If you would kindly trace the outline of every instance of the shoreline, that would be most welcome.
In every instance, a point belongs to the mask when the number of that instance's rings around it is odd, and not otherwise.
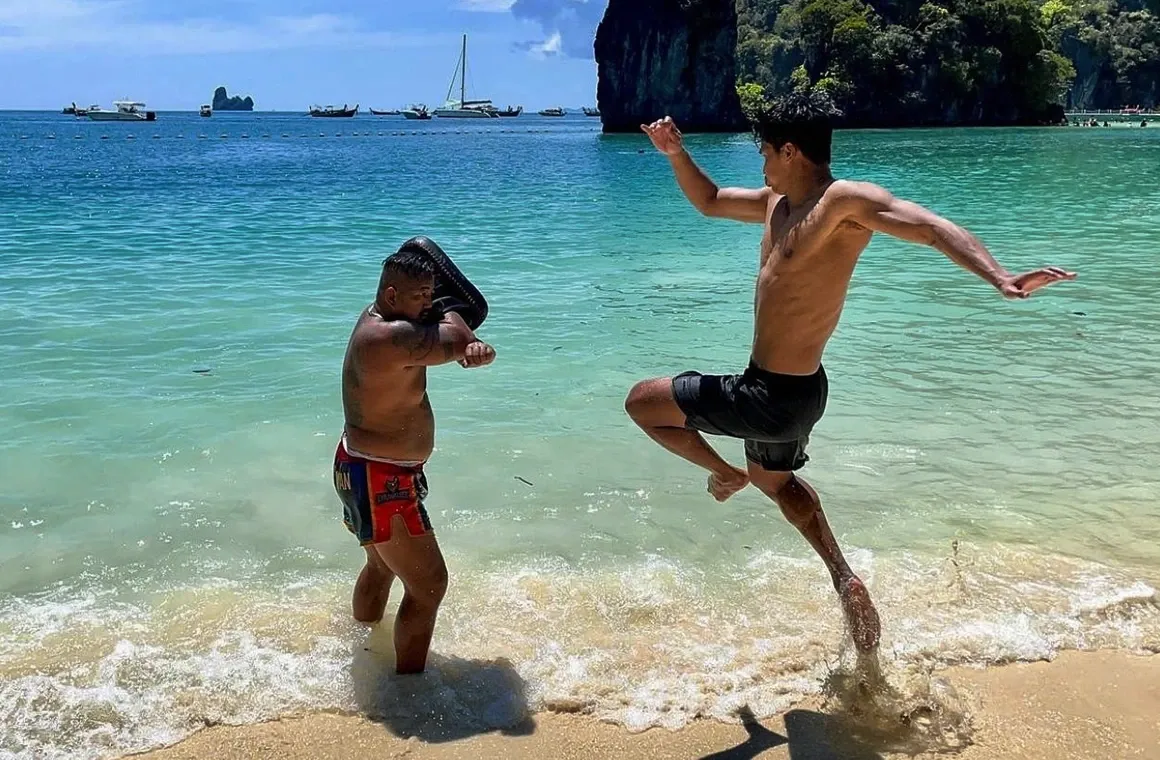
[[[879,715],[855,717],[848,708],[859,700],[811,697],[786,712],[757,721],[751,716],[733,724],[699,717],[680,730],[656,728],[638,733],[576,712],[533,712],[511,728],[474,732],[446,725],[435,715],[425,725],[393,726],[366,716],[322,711],[290,715],[262,723],[206,727],[172,746],[119,756],[163,760],[267,758],[325,760],[329,758],[396,757],[425,760],[502,757],[506,760],[531,760],[541,758],[711,759],[788,758],[792,760],[884,760],[888,758],[945,756],[949,752],[965,760],[1027,760],[1054,757],[1083,758],[1146,758],[1160,745],[1160,654],[1115,650],[1069,651],[1049,661],[1023,662],[983,667],[958,666],[934,672],[927,683],[946,713],[920,706],[900,721],[898,711],[886,719],[885,714],[906,700],[883,705]]]

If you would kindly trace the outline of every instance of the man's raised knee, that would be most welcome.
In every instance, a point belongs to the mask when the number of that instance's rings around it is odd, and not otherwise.
[[[648,406],[647,399],[647,387],[648,381],[639,381],[630,390],[625,399],[624,406],[626,413],[635,421],[639,421],[639,417],[643,415]]]
[[[685,423],[685,415],[677,404],[673,394],[671,378],[654,378],[636,383],[629,392],[624,404],[627,414],[642,428],[682,427]]]

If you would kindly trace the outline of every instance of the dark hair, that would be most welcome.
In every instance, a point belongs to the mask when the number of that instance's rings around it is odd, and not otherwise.
[[[380,292],[403,276],[412,279],[425,279],[434,276],[435,272],[433,264],[425,254],[414,250],[404,249],[383,260],[383,268],[379,283]]]
[[[833,126],[833,120],[842,114],[827,93],[816,87],[799,89],[756,104],[747,110],[755,140],[768,143],[778,150],[788,143],[795,145],[805,157],[817,165],[830,164]]]

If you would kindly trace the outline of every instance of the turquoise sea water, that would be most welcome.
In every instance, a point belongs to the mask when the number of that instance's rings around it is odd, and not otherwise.
[[[759,228],[699,217],[642,136],[600,137],[595,120],[522,118],[484,124],[262,115],[161,114],[156,124],[94,124],[55,114],[0,115],[0,641],[0,757],[103,757],[176,740],[208,722],[246,722],[306,709],[368,710],[393,722],[433,720],[483,730],[511,725],[524,708],[584,710],[632,728],[682,725],[696,715],[726,719],[742,703],[764,716],[815,690],[845,645],[839,611],[820,561],[752,488],[721,506],[705,495],[703,475],[650,443],[623,414],[623,396],[635,380],[687,370],[738,371],[747,360]],[[1157,248],[1160,232],[1160,129],[847,132],[835,136],[836,174],[876,181],[969,227],[1011,270],[1053,264],[1079,270],[1080,279],[1012,304],[932,250],[878,238],[859,263],[845,316],[826,357],[832,395],[804,474],[820,492],[840,543],[879,601],[887,659],[898,665],[999,662],[1047,657],[1062,648],[1160,649],[1160,423]],[[338,368],[353,319],[372,296],[381,258],[420,232],[440,242],[488,296],[492,314],[481,332],[498,350],[488,370],[433,369],[429,384],[438,427],[428,507],[450,565],[451,588],[437,627],[430,673],[402,684],[389,677],[389,635],[349,621],[349,592],[364,555],[342,526],[329,466],[341,423]],[[721,184],[760,182],[760,160],[747,136],[691,136],[691,152]],[[738,464],[740,444],[717,441]]]

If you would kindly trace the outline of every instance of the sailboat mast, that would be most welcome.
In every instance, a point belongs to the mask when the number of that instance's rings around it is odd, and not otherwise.
[[[466,42],[466,35],[464,32],[462,42],[462,67],[461,90],[461,95],[460,102],[461,108],[465,106],[465,89],[467,73]]]

